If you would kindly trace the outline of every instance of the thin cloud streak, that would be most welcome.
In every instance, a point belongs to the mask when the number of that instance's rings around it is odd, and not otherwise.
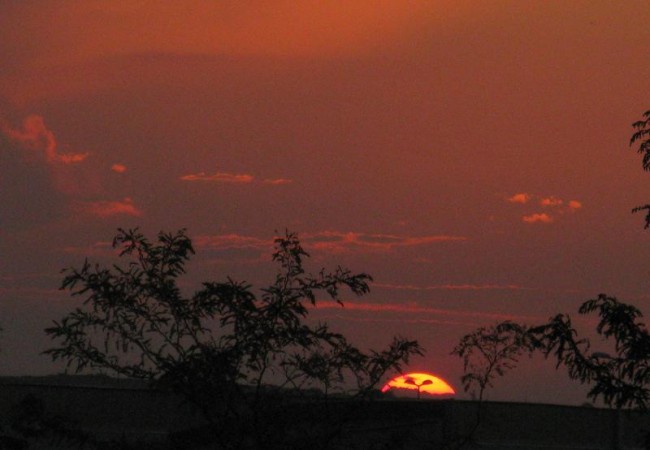
[[[424,314],[444,316],[478,318],[483,319],[483,323],[487,320],[497,320],[501,321],[506,320],[536,322],[544,320],[544,318],[535,316],[494,313],[474,311],[454,310],[426,307],[413,304],[379,303],[362,303],[352,302],[346,303],[343,307],[338,303],[334,301],[321,301],[316,303],[315,309],[320,310],[337,309],[378,313],[387,313],[416,314],[420,315]]]
[[[263,184],[280,185],[289,184],[293,182],[293,180],[284,178],[279,178],[277,179],[267,179],[263,180]]]
[[[424,286],[408,285],[377,283],[373,283],[373,287],[394,290],[424,291],[435,290],[469,290],[473,291],[484,290],[524,290],[528,288],[513,284],[502,285],[496,284],[484,284],[480,285],[470,284],[456,284],[430,285]]]
[[[388,251],[402,247],[410,247],[434,244],[444,242],[466,241],[467,237],[442,235],[426,236],[411,236],[384,234],[374,234],[355,232],[322,231],[322,232],[298,234],[307,248],[328,253],[337,253],[357,251]],[[214,250],[237,249],[251,249],[266,250],[272,247],[274,239],[264,239],[252,236],[247,236],[234,233],[219,235],[205,235],[197,236],[194,241],[196,247]]]
[[[285,178],[269,178],[258,181],[253,175],[247,174],[236,174],[224,172],[218,172],[214,174],[207,174],[204,172],[200,172],[195,174],[189,174],[181,176],[180,180],[191,182],[220,183],[231,184],[249,184],[254,183],[272,185],[282,185],[291,184],[293,180]]]
[[[323,315],[319,317],[322,320],[341,320],[350,322],[365,323],[383,323],[414,324],[423,324],[440,325],[455,326],[476,327],[485,324],[480,322],[468,321],[461,320],[457,321],[452,320],[432,319],[417,319],[399,318],[377,317],[353,317],[340,314],[334,314],[332,315]]]
[[[116,215],[126,215],[139,217],[143,215],[142,211],[136,207],[131,198],[127,197],[120,201],[103,201],[83,202],[79,202],[73,207],[76,211],[91,214],[103,218]]]
[[[535,223],[551,223],[553,222],[553,218],[549,215],[545,213],[533,213],[535,214],[526,215],[522,217],[522,221],[526,223],[532,224]]]
[[[21,286],[19,287],[0,287],[0,296],[10,296],[25,299],[55,299],[66,298],[67,294],[56,288],[41,288],[29,286]]]
[[[198,236],[193,239],[194,246],[198,249],[212,250],[245,249],[266,250],[272,247],[274,241],[270,239],[263,239],[251,236],[247,236],[231,233],[232,234],[214,235],[202,235]]]
[[[75,254],[89,256],[99,256],[118,255],[120,251],[116,251],[113,247],[112,242],[106,241],[98,241],[91,245],[83,246],[69,246],[63,247],[62,251],[67,254]]]
[[[352,317],[348,315],[336,314],[331,315],[323,315],[318,317],[322,320],[341,320],[349,322],[362,323],[391,323],[416,325],[420,324],[429,325],[441,325],[459,327],[457,326],[470,327],[476,327],[485,325],[486,324],[479,321],[457,320],[431,319],[417,319],[403,318],[381,317]]]
[[[385,234],[376,234],[353,232],[324,231],[319,233],[305,235],[305,240],[309,242],[312,248],[322,251],[333,253],[339,253],[349,251],[353,249],[371,251],[389,251],[399,247],[410,247],[434,244],[444,242],[463,242],[469,238],[462,236],[441,235],[419,236],[412,236]]]
[[[204,172],[200,172],[196,174],[190,174],[181,176],[180,179],[184,181],[197,182],[207,182],[245,184],[252,183],[254,179],[253,175],[245,174],[235,174],[220,172],[210,175],[209,175]]]

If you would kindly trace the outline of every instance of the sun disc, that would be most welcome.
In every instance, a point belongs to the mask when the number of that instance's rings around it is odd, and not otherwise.
[[[390,380],[382,387],[381,392],[386,392],[391,389],[399,389],[416,390],[421,393],[425,393],[433,395],[454,395],[455,391],[447,382],[436,376],[428,373],[420,372],[415,372],[397,376]]]

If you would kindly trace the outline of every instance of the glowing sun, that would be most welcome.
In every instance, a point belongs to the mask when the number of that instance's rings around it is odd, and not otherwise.
[[[387,391],[393,388],[398,389],[417,390],[418,398],[422,392],[432,395],[454,395],[455,391],[449,384],[440,378],[428,373],[409,373],[395,377],[386,383],[381,390],[382,393]]]

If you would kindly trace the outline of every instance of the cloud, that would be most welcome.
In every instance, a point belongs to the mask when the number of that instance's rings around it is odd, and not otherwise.
[[[58,298],[62,298],[66,295],[60,289],[42,288],[30,286],[12,287],[0,287],[0,297],[10,298],[19,298],[23,300],[41,300],[46,299],[50,300]]]
[[[277,179],[267,179],[263,180],[263,184],[280,185],[289,184],[293,182],[292,180],[283,178],[279,178]]]
[[[112,242],[106,241],[99,241],[90,245],[82,246],[67,246],[62,249],[64,253],[71,254],[75,254],[89,256],[113,256],[119,254],[119,251],[114,250]]]
[[[524,204],[528,202],[531,198],[531,195],[527,193],[518,193],[507,199],[509,202],[514,203],[519,203]]]
[[[459,236],[441,235],[419,236],[409,236],[385,234],[372,234],[353,232],[322,231],[318,233],[305,235],[305,239],[315,249],[328,252],[337,253],[349,251],[353,249],[375,251],[388,251],[398,247],[409,247],[433,244],[443,242],[466,241],[467,237]]]
[[[45,125],[43,117],[38,115],[33,114],[28,116],[23,120],[22,129],[15,129],[4,122],[0,122],[0,129],[7,138],[14,142],[19,144],[23,149],[36,152],[41,152],[48,163],[54,163],[73,164],[81,162],[85,160],[89,154],[87,153],[57,153],[57,142],[53,133]]]
[[[71,213],[80,213],[103,217],[122,214],[141,217],[142,213],[134,204],[131,198],[125,198],[120,201],[89,201],[88,199],[105,191],[101,184],[102,177],[98,175],[96,165],[83,163],[90,153],[61,153],[54,132],[47,127],[43,116],[32,114],[24,118],[20,127],[14,127],[0,116],[0,145],[7,148],[0,178],[0,203],[11,213],[0,216],[0,228],[12,229],[29,227],[53,221]],[[118,173],[124,172],[127,167],[121,164],[113,164],[111,170]]]
[[[536,222],[545,223],[549,223],[553,222],[553,218],[552,217],[545,213],[533,213],[535,214],[526,215],[522,217],[522,221],[526,223],[538,223]]]
[[[342,307],[338,302],[328,300],[326,301],[317,301],[315,309],[319,310],[340,309],[338,310],[357,311],[380,313],[414,314],[421,318],[425,315],[451,317],[480,319],[478,323],[485,323],[486,320],[507,320],[531,322],[539,321],[542,318],[532,316],[492,313],[470,310],[454,310],[421,306],[414,303],[383,303],[353,302],[345,303]]]
[[[180,177],[181,180],[195,182],[193,181],[205,182],[228,183],[249,183],[253,182],[254,178],[252,175],[246,174],[235,174],[220,172],[210,175],[203,172],[185,175]]]
[[[540,201],[540,205],[545,206],[555,207],[560,206],[564,203],[563,202],[562,200],[553,196],[551,196],[546,198],[542,198]]]
[[[56,220],[65,215],[68,200],[65,194],[68,174],[66,169],[71,168],[61,164],[47,164],[44,152],[37,148],[33,149],[26,149],[24,143],[10,136],[12,129],[0,119],[0,204],[2,208],[0,215],[0,230],[19,230],[41,225],[50,221]]]
[[[346,233],[332,231],[298,234],[308,251],[312,249],[329,253],[340,253],[354,250],[369,251],[388,251],[398,247],[409,247],[446,242],[466,241],[467,237],[441,235],[412,237],[384,234],[371,234],[350,232]],[[196,247],[214,250],[243,249],[253,249],[266,251],[272,248],[274,239],[262,239],[257,237],[234,234],[223,234],[221,235],[204,235],[196,237],[194,241]]]
[[[204,172],[200,172],[195,174],[190,174],[181,176],[180,179],[184,181],[197,182],[229,183],[236,184],[245,184],[258,183],[272,185],[283,185],[292,183],[291,179],[282,178],[270,179],[265,179],[261,181],[257,181],[253,175],[247,174],[235,174],[223,172],[218,172],[211,175]]]
[[[536,223],[550,223],[554,222],[556,217],[560,217],[569,212],[574,212],[582,207],[582,203],[577,200],[571,200],[566,202],[560,198],[553,195],[547,196],[539,196],[534,194],[524,193],[519,193],[507,199],[511,203],[527,204],[533,198],[538,199],[539,205],[545,208],[554,208],[554,215],[543,213],[532,212],[521,217],[522,221],[529,224]]]
[[[578,209],[582,208],[582,204],[580,201],[574,200],[572,200],[568,202],[568,206],[570,210],[574,211]]]
[[[232,234],[214,235],[201,235],[193,239],[193,242],[196,248],[211,250],[246,249],[267,250],[272,248],[273,244],[273,239],[261,239],[256,237],[239,235],[240,234]]]
[[[121,201],[105,201],[83,202],[78,202],[75,206],[75,210],[100,217],[107,217],[115,215],[119,215],[142,216],[143,212],[135,206],[131,198],[127,197]]]
[[[471,284],[454,284],[432,285],[421,286],[411,285],[398,285],[392,284],[374,283],[373,287],[395,290],[423,291],[430,290],[470,290],[474,291],[479,290],[521,290],[526,288],[513,284],[500,285],[498,284],[483,284],[479,285]]]
[[[88,157],[89,153],[59,153],[57,141],[52,131],[46,127],[43,117],[32,113],[24,119],[21,127],[15,128],[0,118],[0,132],[13,147],[16,161],[25,165],[35,167],[39,166],[47,168],[47,182],[52,184],[54,189],[66,195],[78,194],[87,190],[88,184],[84,177],[80,163]]]

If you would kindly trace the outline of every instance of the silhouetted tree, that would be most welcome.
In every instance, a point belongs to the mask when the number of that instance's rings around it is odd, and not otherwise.
[[[617,407],[631,407],[647,409],[650,398],[650,337],[644,323],[639,320],[643,315],[635,306],[619,302],[616,298],[601,294],[595,299],[589,300],[581,305],[578,312],[583,315],[596,312],[600,316],[595,332],[605,340],[612,339],[613,352],[593,351],[589,339],[582,337],[574,327],[568,314],[559,314],[550,319],[548,323],[532,327],[517,324],[507,321],[488,328],[482,327],[464,337],[453,353],[464,358],[465,370],[462,380],[466,390],[477,389],[481,400],[483,391],[490,385],[493,377],[515,367],[519,357],[523,352],[539,351],[547,357],[552,356],[557,360],[556,367],[565,366],[571,378],[592,386],[587,396],[593,400],[602,399],[606,404]]]
[[[632,135],[630,141],[630,146],[636,144],[634,143],[639,142],[638,154],[639,153],[643,155],[643,169],[650,172],[650,109],[642,114],[643,119],[635,122],[632,125],[636,131]]]
[[[358,296],[369,292],[370,276],[339,267],[333,272],[322,270],[314,276],[303,269],[303,260],[308,257],[294,233],[276,239],[272,259],[280,265],[275,280],[257,294],[249,284],[228,279],[222,282],[207,282],[190,297],[184,297],[177,285],[177,278],[185,273],[185,264],[195,252],[183,229],[175,233],[159,233],[156,243],[151,243],[137,230],[120,230],[112,244],[121,250],[120,256],[131,259],[127,265],[107,268],[85,262],[80,269],[67,269],[61,288],[84,298],[84,306],[76,309],[45,331],[60,344],[46,351],[54,360],[63,359],[75,371],[91,368],[107,369],[121,375],[148,380],[155,386],[175,390],[196,405],[210,424],[210,434],[222,448],[265,447],[292,441],[291,432],[304,417],[296,413],[300,402],[293,401],[285,410],[290,392],[297,399],[303,390],[318,387],[327,394],[344,392],[354,398],[365,398],[388,371],[397,370],[413,356],[423,354],[418,342],[396,337],[386,350],[362,352],[325,324],[312,325],[305,322],[309,305],[316,305],[317,296],[327,296],[341,303],[340,290],[345,287]],[[325,426],[319,423],[310,427],[312,432]],[[335,428],[322,432],[333,433]]]
[[[539,351],[546,357],[556,359],[556,367],[565,366],[570,378],[589,386],[588,397],[594,402],[600,399],[606,404],[617,409],[630,408],[647,411],[650,400],[650,337],[644,323],[640,321],[642,314],[636,307],[620,302],[616,298],[601,294],[597,298],[584,302],[578,310],[581,315],[596,313],[599,319],[595,331],[602,341],[612,340],[610,352],[594,351],[588,338],[582,337],[567,314],[558,314],[547,323],[532,327],[505,322],[490,328],[492,334],[481,328],[464,338],[460,343],[467,343],[482,364],[472,365],[466,362],[463,381],[466,388],[474,386],[480,389],[490,385],[488,374],[492,366],[490,362],[496,360],[494,355],[499,355],[503,362],[502,370],[495,370],[497,375],[502,375],[505,369],[514,368],[520,355],[525,352]],[[507,330],[503,353],[491,351],[501,334],[496,330]],[[465,440],[471,440],[480,422],[480,401],[476,424]],[[615,440],[620,438],[619,417],[614,417]],[[467,360],[468,354],[454,351]],[[643,445],[648,448],[650,440]]]
[[[580,314],[597,313],[600,318],[595,332],[607,339],[613,338],[614,354],[592,351],[589,340],[579,337],[568,315],[558,314],[547,324],[531,329],[531,333],[536,341],[536,345],[546,356],[553,354],[557,359],[557,364],[566,366],[570,377],[592,386],[587,396],[593,399],[601,398],[606,404],[617,407],[635,407],[643,410],[647,409],[650,396],[650,339],[645,324],[639,321],[643,314],[634,306],[620,302],[614,297],[601,294],[596,298],[583,303],[579,310]],[[645,171],[650,170],[650,109],[642,115],[643,119],[632,123],[634,130],[629,142],[630,146],[640,144],[637,150],[642,156],[642,166]],[[650,227],[650,204],[633,208],[633,212],[647,210],[645,228]]]
[[[503,369],[511,369],[516,365],[517,359],[523,351],[541,351],[547,358],[551,356],[557,359],[556,367],[566,366],[570,378],[590,386],[588,397],[594,401],[600,399],[609,406],[619,408],[633,408],[648,411],[650,399],[650,337],[644,323],[640,321],[642,314],[635,306],[620,302],[614,297],[601,293],[597,298],[584,302],[578,310],[581,315],[596,313],[599,319],[595,332],[606,341],[611,339],[613,352],[593,351],[589,339],[582,337],[567,314],[559,314],[550,319],[548,323],[531,327],[514,324],[508,321],[489,328],[480,328],[462,338],[453,353],[464,358],[465,373],[462,378],[465,389],[478,389],[480,400],[486,387],[491,385],[489,375],[494,366],[496,375],[503,375]],[[632,124],[635,130],[630,139],[630,146],[639,143],[638,152],[643,155],[642,162],[643,170],[650,171],[650,109],[643,114],[643,119]],[[647,210],[645,228],[650,227],[650,204],[633,208],[633,212]],[[497,360],[500,355],[504,364],[501,370],[496,370],[497,366],[491,362]],[[508,340],[501,342],[499,330],[507,331]],[[502,354],[494,351],[495,345],[502,345],[507,351]],[[650,433],[644,447],[650,449]],[[508,357],[511,351],[514,358]]]
[[[494,378],[502,376],[509,370],[515,367],[521,355],[532,352],[532,344],[529,338],[527,327],[508,321],[486,327],[481,327],[463,337],[451,353],[463,358],[464,373],[461,379],[465,392],[470,392],[473,398],[478,400],[475,422],[471,430],[465,435],[458,438],[456,444],[460,448],[473,440],[481,423],[484,394],[487,388],[493,386]]]
[[[514,368],[521,355],[531,350],[531,344],[526,327],[510,321],[506,321],[489,327],[482,327],[462,337],[459,343],[451,353],[463,358],[464,368],[464,373],[461,379],[465,391],[471,393],[473,397],[481,401],[487,388],[492,386],[493,380],[498,376],[503,376],[507,370]]]
[[[636,307],[620,302],[614,297],[601,294],[596,298],[583,303],[579,310],[580,314],[598,313],[599,321],[595,332],[607,339],[613,338],[614,356],[601,352],[592,352],[589,340],[580,337],[567,314],[558,314],[547,323],[527,329],[524,325],[519,325],[517,329],[525,332],[524,341],[547,356],[554,355],[557,359],[557,366],[563,365],[567,367],[570,377],[592,386],[588,396],[594,399],[601,398],[606,404],[619,407],[637,407],[646,410],[650,396],[650,337],[644,324],[639,320],[642,314]],[[643,119],[632,124],[634,130],[629,145],[639,144],[638,152],[643,155],[642,162],[643,170],[650,170],[650,109],[643,114]],[[482,349],[491,345],[497,334],[483,334],[485,329],[481,328],[463,339],[455,351],[460,357],[465,354],[458,352],[470,343],[469,348]],[[465,368],[464,383],[481,383],[474,379],[477,370],[470,366],[465,355]],[[634,208],[633,212],[647,209],[646,228],[650,227],[650,204]],[[492,329],[497,330],[501,327],[512,327],[512,322],[505,322]],[[517,361],[510,360],[508,369]]]
[[[634,145],[638,142],[639,146],[636,152],[642,154],[642,166],[645,171],[650,171],[650,109],[641,115],[644,118],[631,124],[635,130],[630,139],[630,146]],[[635,207],[632,212],[646,211],[645,224],[645,228],[650,227],[650,204],[646,204],[646,205]]]
[[[562,365],[566,367],[571,378],[591,386],[587,396],[595,401],[600,398],[607,404],[618,408],[631,407],[646,410],[650,399],[650,337],[644,323],[640,322],[642,314],[636,307],[620,302],[616,298],[601,294],[596,298],[583,303],[579,310],[579,314],[597,313],[599,317],[596,333],[606,339],[613,339],[613,353],[593,351],[589,339],[579,336],[568,315],[558,314],[546,324],[530,329],[529,333],[535,342],[535,346],[547,356],[552,354],[557,360],[557,366]]]

